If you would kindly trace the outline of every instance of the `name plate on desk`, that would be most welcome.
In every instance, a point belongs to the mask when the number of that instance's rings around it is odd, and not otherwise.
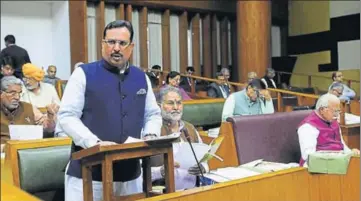
[[[352,152],[347,154],[343,152],[321,151],[323,152],[316,152],[309,155],[308,160],[308,171],[314,173],[339,174],[346,174],[351,156],[352,156]]]

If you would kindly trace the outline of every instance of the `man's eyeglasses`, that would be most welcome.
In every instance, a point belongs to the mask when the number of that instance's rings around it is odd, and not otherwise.
[[[104,42],[110,47],[114,47],[118,42],[119,46],[123,49],[126,49],[131,43],[130,41],[126,41],[118,40],[109,39],[107,40],[103,40],[103,42]]]
[[[6,95],[7,93],[7,96],[14,97],[18,95],[19,96],[20,96],[22,92],[11,91],[9,92],[4,91]]]
[[[167,101],[163,102],[167,105],[172,106],[176,105],[174,106],[178,106],[182,105],[182,101]]]

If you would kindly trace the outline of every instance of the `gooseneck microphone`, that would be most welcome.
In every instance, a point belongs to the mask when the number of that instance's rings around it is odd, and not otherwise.
[[[181,131],[183,132],[191,148],[193,155],[195,159],[200,172],[202,177],[204,177],[202,169],[200,166],[199,162],[196,155],[193,147],[191,141],[188,131],[186,128],[183,128]]]

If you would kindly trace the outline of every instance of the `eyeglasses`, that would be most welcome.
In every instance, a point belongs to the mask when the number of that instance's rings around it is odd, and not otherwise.
[[[13,97],[14,97],[18,95],[19,97],[21,95],[22,91],[19,92],[15,91],[5,92],[7,91],[4,92],[8,95],[6,96]]]
[[[103,40],[103,42],[105,42],[108,46],[113,48],[118,42],[119,46],[123,49],[126,49],[131,43],[130,41],[126,41],[118,40],[109,39],[107,40]]]
[[[341,112],[341,110],[339,109],[336,110],[328,107],[324,107],[327,108],[332,111],[334,116],[338,116]]]

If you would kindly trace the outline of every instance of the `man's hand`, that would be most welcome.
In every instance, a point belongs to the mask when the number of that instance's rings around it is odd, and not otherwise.
[[[160,169],[161,175],[164,179],[165,176],[165,171],[164,164]],[[177,162],[174,162],[174,168],[179,168],[180,166],[181,165]]]
[[[268,90],[260,90],[260,93],[265,99],[266,100],[268,101],[271,100],[272,97],[271,96]]]
[[[157,136],[158,135],[149,133],[144,135],[143,140],[148,140],[157,138]]]
[[[105,146],[114,145],[118,144],[117,143],[109,141],[101,141],[96,144],[96,145]]]
[[[56,104],[56,103],[52,103],[46,106],[46,107],[48,115],[53,116],[57,113],[59,109],[59,105]]]
[[[356,149],[352,149],[353,154],[356,155],[360,155],[360,150]]]
[[[200,168],[199,170],[198,165],[196,165],[192,167],[191,166],[188,170],[188,173],[192,175],[200,175],[202,170],[202,173],[206,173],[206,171],[202,164],[199,164]]]

